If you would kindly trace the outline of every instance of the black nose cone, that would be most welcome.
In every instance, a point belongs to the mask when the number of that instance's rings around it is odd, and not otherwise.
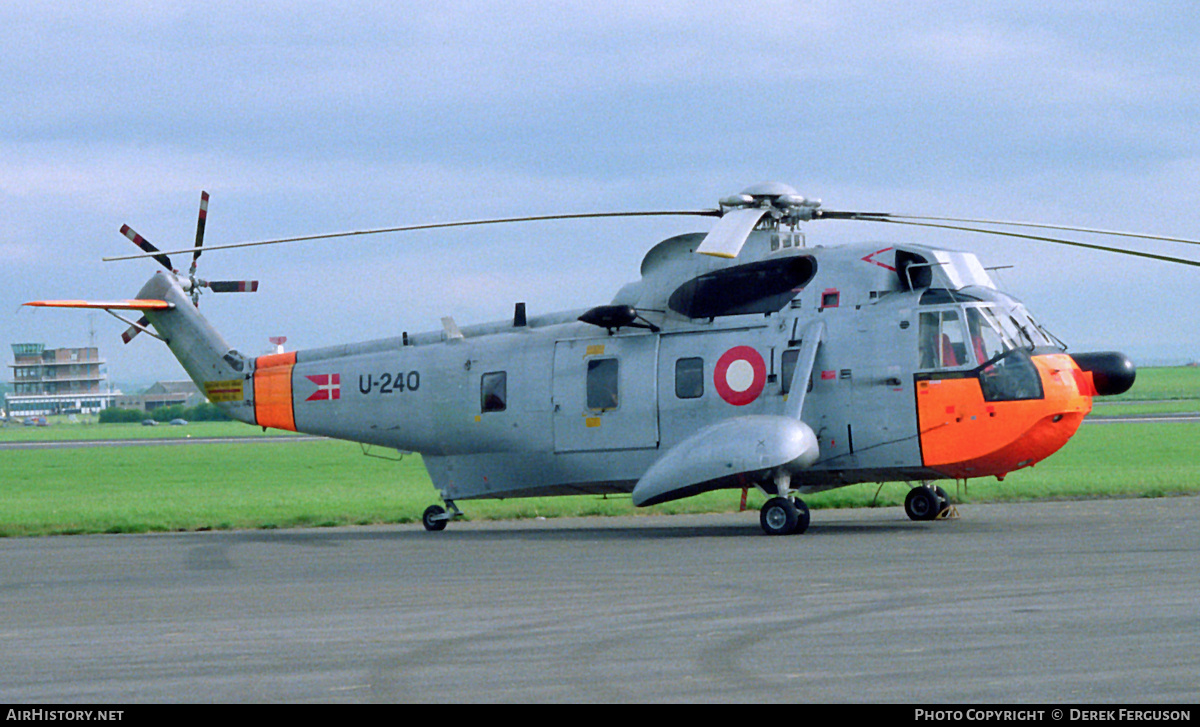
[[[1081,370],[1092,372],[1095,388],[1100,395],[1114,395],[1123,393],[1131,388],[1136,378],[1136,369],[1131,360],[1120,352],[1096,352],[1071,355]]]

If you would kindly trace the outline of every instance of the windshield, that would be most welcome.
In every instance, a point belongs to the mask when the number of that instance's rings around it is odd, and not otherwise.
[[[1027,331],[1037,346],[1053,346],[1066,350],[1066,345],[1042,326],[1022,307],[1017,307],[1013,312],[1013,316],[1022,329]]]
[[[979,286],[970,286],[960,291],[955,291],[953,299],[938,301],[943,303],[960,302],[972,305],[969,301],[974,300],[985,304],[980,307],[986,310],[995,325],[1002,328],[1017,346],[1028,349],[1032,348],[1051,347],[1066,351],[1066,345],[1035,320],[1020,301],[996,289],[986,289]]]
[[[1005,320],[991,308],[973,307],[967,309],[968,325],[972,349],[979,364],[983,364],[1009,351],[1024,345],[1017,327],[1010,321],[1005,326]]]
[[[974,352],[980,365],[1013,348],[1032,349],[1049,346],[1064,349],[1065,345],[1046,331],[1020,306],[1012,308],[990,305],[967,308],[967,319]]]

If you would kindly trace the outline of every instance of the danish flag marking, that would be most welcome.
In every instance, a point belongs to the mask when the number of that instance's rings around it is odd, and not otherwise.
[[[317,385],[317,390],[305,400],[308,401],[333,400],[340,399],[340,374],[307,375],[306,378]]]

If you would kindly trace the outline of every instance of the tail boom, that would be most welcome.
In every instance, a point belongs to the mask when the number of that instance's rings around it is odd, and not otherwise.
[[[150,279],[138,294],[139,298],[159,301],[168,305],[143,310],[147,318],[191,378],[210,400],[233,418],[248,423],[256,423],[253,404],[253,381],[250,376],[249,363],[243,355],[231,348],[225,340],[198,311],[173,275],[159,272]]]

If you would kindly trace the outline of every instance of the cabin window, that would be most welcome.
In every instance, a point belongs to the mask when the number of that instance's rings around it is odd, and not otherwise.
[[[675,380],[675,391],[677,398],[684,399],[700,398],[703,394],[704,388],[703,359],[698,357],[678,359],[676,363]]]
[[[602,410],[615,409],[619,402],[618,384],[619,364],[616,358],[589,359],[587,370],[587,408],[593,410]]]
[[[958,368],[971,363],[959,311],[954,310],[932,312],[921,312],[920,317],[919,337],[920,345],[920,369]]]
[[[507,397],[506,372],[492,372],[483,374],[481,378],[481,411],[485,413],[505,411]]]
[[[788,349],[783,352],[781,358],[781,388],[783,394],[787,394],[790,390],[791,384],[799,354],[799,349]]]
[[[786,349],[781,356],[780,380],[781,386],[781,393],[785,395],[790,392],[800,351],[800,349]],[[812,391],[813,387],[813,383],[811,375],[806,383],[806,391]]]

